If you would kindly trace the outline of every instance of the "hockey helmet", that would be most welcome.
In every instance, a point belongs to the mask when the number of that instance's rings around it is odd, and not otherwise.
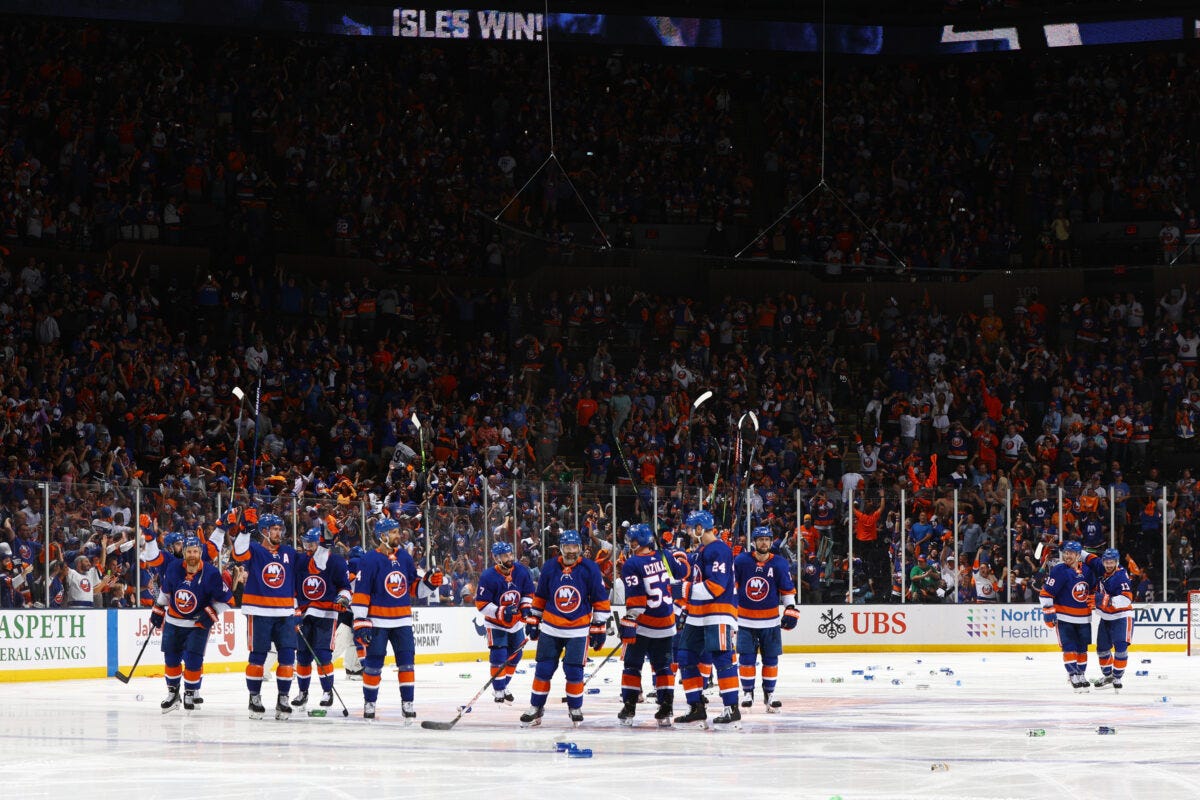
[[[494,558],[498,559],[505,555],[513,553],[514,551],[513,547],[509,542],[497,541],[491,546],[491,553]]]
[[[652,547],[654,540],[653,532],[650,526],[644,523],[639,523],[630,527],[627,536],[630,541],[636,544],[640,547]]]
[[[560,547],[568,545],[576,545],[582,547],[582,538],[578,531],[571,529],[563,530],[559,537],[559,543]]]
[[[317,544],[320,542],[321,534],[321,529],[318,527],[314,527],[305,531],[301,538],[301,542],[306,545],[311,544]]]
[[[195,547],[203,549],[203,544],[201,538],[193,534],[189,534],[182,537],[184,550]]]
[[[1076,541],[1068,541],[1062,545],[1062,552],[1066,553],[1068,552],[1078,554],[1082,554],[1082,546],[1080,542]]]
[[[383,517],[375,521],[374,529],[374,533],[378,541],[383,541],[384,537],[391,531],[399,528],[399,523],[390,518]]]
[[[715,526],[714,519],[711,513],[706,510],[695,510],[689,513],[686,518],[685,523],[688,527],[698,526],[705,530],[712,530]]]
[[[163,536],[163,545],[167,548],[172,548],[184,541],[185,538],[183,534],[179,532],[169,532]]]
[[[1102,560],[1105,561],[1111,560],[1120,562],[1120,552],[1115,548],[1108,548],[1102,552]]]
[[[774,535],[771,529],[766,526],[758,526],[753,529],[751,539],[754,540],[765,537],[772,540],[774,539]]]
[[[356,545],[349,550],[349,559],[360,559],[366,556],[366,552],[362,546]]]
[[[285,523],[283,519],[274,513],[269,513],[260,517],[258,523],[259,529],[265,531],[277,526],[283,528]]]

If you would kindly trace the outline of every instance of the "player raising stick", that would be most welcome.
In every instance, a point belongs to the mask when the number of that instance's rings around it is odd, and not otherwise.
[[[777,713],[782,704],[775,696],[779,657],[783,653],[781,628],[787,630],[794,629],[800,616],[795,606],[795,586],[786,561],[772,551],[773,535],[770,527],[756,527],[752,533],[752,550],[741,553],[734,561],[734,570],[738,592],[738,623],[737,648],[739,672],[743,694],[741,706],[749,709],[753,704],[757,655],[762,654],[762,681],[765,707],[768,713]],[[781,602],[787,605],[781,620],[779,608]]]
[[[1120,567],[1120,552],[1113,548],[1104,550],[1100,560],[1104,572],[1099,576],[1095,599],[1095,610],[1100,615],[1096,646],[1102,677],[1094,682],[1097,687],[1112,686],[1115,690],[1123,688],[1122,680],[1128,657],[1128,648],[1131,641],[1133,629],[1133,597],[1130,578],[1124,568]],[[1089,567],[1094,562],[1089,558]]]
[[[278,694],[275,712],[276,719],[289,719],[292,710],[288,700],[294,671],[297,637],[293,616],[296,605],[296,577],[297,553],[291,546],[283,543],[284,520],[271,512],[259,518],[255,508],[247,508],[240,520],[227,521],[226,533],[237,533],[233,547],[233,560],[246,567],[247,577],[242,599],[242,608],[247,620],[247,640],[250,650],[246,674],[250,719],[261,719],[266,712],[260,697],[267,655],[273,643],[277,652],[276,682]],[[252,541],[251,534],[256,529],[262,533],[262,544]]]

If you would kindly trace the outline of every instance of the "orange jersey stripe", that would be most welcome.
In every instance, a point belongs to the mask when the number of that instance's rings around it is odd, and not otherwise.
[[[290,608],[294,606],[294,598],[290,597],[272,597],[250,594],[244,594],[242,602],[243,606],[252,605],[263,607]]]

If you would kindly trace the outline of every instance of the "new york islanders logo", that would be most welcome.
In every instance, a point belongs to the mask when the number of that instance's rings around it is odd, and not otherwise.
[[[408,593],[408,587],[407,580],[404,574],[398,571],[392,571],[384,578],[384,588],[388,595],[394,598],[399,599],[405,597]]]
[[[744,588],[746,598],[753,602],[760,602],[766,599],[770,591],[770,585],[764,578],[757,576],[753,576],[747,581]]]
[[[1073,584],[1071,591],[1072,597],[1076,602],[1082,603],[1086,603],[1091,593],[1087,583],[1082,581],[1079,581]]]
[[[286,578],[286,571],[283,565],[277,562],[270,562],[263,567],[261,577],[263,584],[272,589],[279,589],[284,585]]]
[[[179,589],[174,594],[174,604],[178,612],[182,615],[186,616],[196,610],[198,603],[196,596],[190,590],[184,589]]]
[[[79,582],[79,588],[81,592],[85,593],[89,593],[93,590],[90,581],[86,578],[82,578]]]
[[[555,594],[555,605],[558,610],[564,614],[569,614],[573,613],[579,609],[582,602],[582,598],[580,592],[573,586],[565,585],[558,588]]]
[[[504,591],[500,598],[498,605],[501,607],[519,604],[521,598],[520,593],[513,589]]]
[[[302,591],[306,599],[313,601],[321,600],[326,595],[326,582],[320,575],[311,575],[306,577],[302,585]]]

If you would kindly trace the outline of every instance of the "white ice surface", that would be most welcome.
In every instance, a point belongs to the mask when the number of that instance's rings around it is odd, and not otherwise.
[[[1196,690],[1199,661],[1174,653],[1131,654],[1124,690],[1073,694],[1057,654],[889,654],[784,655],[780,671],[781,714],[766,715],[760,701],[745,715],[741,732],[655,729],[652,704],[640,705],[635,729],[621,728],[616,719],[620,665],[614,658],[589,685],[602,693],[585,697],[585,723],[572,730],[561,702],[562,674],[556,674],[543,727],[521,730],[516,719],[527,704],[533,664],[525,659],[514,681],[515,706],[496,706],[487,693],[451,732],[403,726],[394,668],[386,670],[376,722],[361,720],[361,685],[338,676],[337,687],[350,709],[346,720],[336,704],[329,718],[247,719],[244,679],[236,674],[209,675],[204,679],[202,712],[161,714],[157,705],[164,695],[162,678],[0,684],[0,756],[7,768],[0,797],[16,800],[166,800],[246,798],[427,798],[477,800],[763,797],[782,798],[1127,798],[1200,798],[1200,695]],[[417,665],[417,708],[420,719],[449,721],[487,678],[486,663]],[[555,741],[572,741],[595,752],[589,761],[552,753]],[[263,698],[270,707],[276,694],[269,680]],[[1100,725],[1117,728],[1117,735],[1097,735]],[[1031,727],[1047,730],[1041,739],[1026,735]],[[676,713],[687,707],[677,687]],[[1088,676],[1099,675],[1093,653]]]

